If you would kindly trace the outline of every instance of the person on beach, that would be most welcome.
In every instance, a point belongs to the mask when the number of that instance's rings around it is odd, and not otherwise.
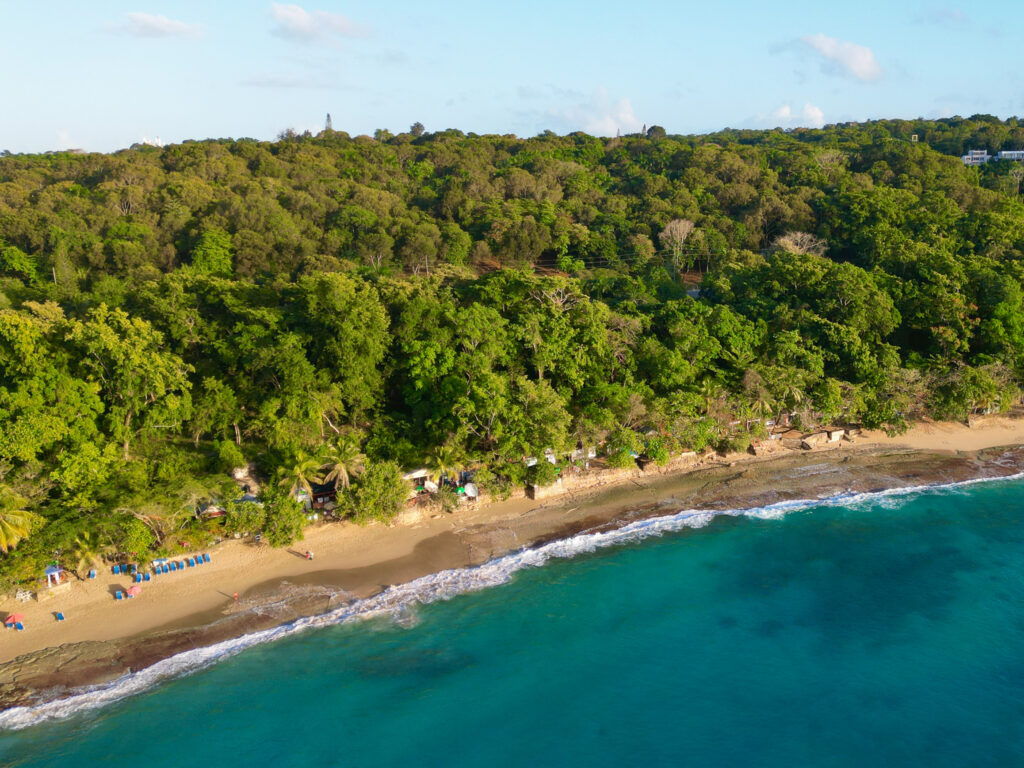
[[[237,602],[239,598],[239,595],[236,591],[233,595],[233,599],[236,603]]]
[[[313,559],[313,554],[311,551],[307,550],[305,554],[306,554],[306,559],[310,561]]]

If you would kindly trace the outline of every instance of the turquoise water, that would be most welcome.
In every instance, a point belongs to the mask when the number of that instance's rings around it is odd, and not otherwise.
[[[682,530],[512,572],[507,583],[368,620],[310,629],[256,646],[107,706],[82,711],[20,730],[0,732],[0,766],[196,765],[217,766],[500,766],[545,765],[971,766],[1024,764],[1024,482],[1013,481],[791,509],[737,517],[691,518]],[[560,554],[586,548],[580,538]]]

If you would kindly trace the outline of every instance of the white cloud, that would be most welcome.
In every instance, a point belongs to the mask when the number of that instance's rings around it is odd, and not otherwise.
[[[846,75],[865,82],[876,80],[881,76],[882,70],[872,50],[865,46],[843,41],[819,33],[802,37],[801,41],[822,57],[824,67],[826,71]]]
[[[819,107],[808,103],[804,105],[801,115],[801,122],[808,127],[820,128],[825,125],[825,118],[823,110]]]
[[[369,29],[341,14],[327,11],[307,11],[298,5],[271,3],[271,14],[274,24],[273,34],[286,39],[299,42],[330,42],[338,38],[353,38],[364,37],[369,34]]]
[[[969,23],[969,18],[962,10],[945,6],[940,7],[931,7],[919,14],[916,18],[917,22],[938,25],[961,26]]]
[[[588,99],[579,103],[548,111],[548,117],[556,120],[566,129],[570,131],[581,130],[589,134],[599,136],[613,136],[619,133],[635,133],[641,128],[641,122],[636,116],[630,100],[626,97],[613,102],[605,89],[601,87]]]
[[[825,116],[823,110],[819,107],[810,103],[805,103],[801,111],[797,112],[788,104],[782,105],[767,115],[759,115],[751,121],[754,125],[786,128],[801,127],[820,128],[825,125]]]
[[[126,21],[119,24],[107,24],[107,30],[113,32],[143,38],[186,37],[196,37],[202,34],[202,27],[171,19],[165,16],[134,12],[126,14]]]

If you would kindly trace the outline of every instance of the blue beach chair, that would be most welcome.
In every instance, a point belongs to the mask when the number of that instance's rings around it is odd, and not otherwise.
[[[177,563],[172,561],[169,565],[171,571],[176,571],[177,569]]]
[[[88,578],[90,579],[94,579],[97,577],[97,573],[95,569],[91,569],[88,574]]]
[[[58,611],[56,614],[56,620],[59,622],[66,620],[63,613]]]
[[[15,625],[17,631],[23,631],[24,627],[23,623],[19,621]]]
[[[195,567],[196,563],[195,559],[191,557],[188,561],[189,567]]]
[[[203,561],[206,563],[210,563],[210,556],[208,553],[204,553],[202,557],[203,557]]]
[[[137,573],[138,568],[137,564],[131,564],[130,568],[132,573]]]
[[[120,566],[118,565],[113,565],[112,568],[112,573],[115,575],[119,575],[120,571]]]
[[[151,580],[151,574],[149,573],[145,573],[143,577],[143,580],[147,582]]]
[[[119,590],[115,592],[115,600],[121,600],[123,599],[123,595],[122,591]]]

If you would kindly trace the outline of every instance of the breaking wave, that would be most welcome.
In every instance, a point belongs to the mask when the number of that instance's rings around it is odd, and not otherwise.
[[[81,688],[69,695],[32,706],[11,708],[0,713],[0,729],[20,729],[106,706],[145,691],[164,680],[196,672],[246,649],[315,628],[333,626],[380,616],[392,616],[400,625],[415,624],[415,607],[507,583],[519,570],[542,566],[553,558],[570,558],[609,547],[635,542],[673,532],[705,527],[717,516],[747,517],[765,520],[779,519],[792,512],[823,506],[852,506],[890,502],[899,497],[932,492],[948,492],[979,483],[1024,479],[1023,472],[1007,476],[982,478],[941,485],[914,486],[859,493],[850,492],[824,498],[787,501],[749,509],[707,510],[684,510],[673,514],[638,520],[607,531],[586,532],[500,557],[478,566],[441,571],[407,583],[390,587],[373,597],[357,600],[324,614],[302,618],[280,626],[181,653],[102,685]]]

